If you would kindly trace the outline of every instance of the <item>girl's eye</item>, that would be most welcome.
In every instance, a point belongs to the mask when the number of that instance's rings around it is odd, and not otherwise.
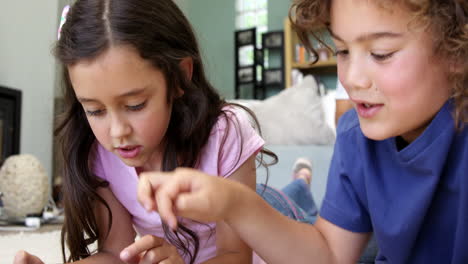
[[[104,111],[103,110],[89,111],[87,110],[85,111],[88,116],[98,116],[102,115]]]
[[[371,53],[372,57],[378,61],[383,61],[387,59],[391,58],[394,53],[395,52],[392,52],[384,54]]]
[[[144,108],[146,104],[146,101],[140,104],[131,106],[127,106],[127,110],[128,109],[132,111],[138,111]]]

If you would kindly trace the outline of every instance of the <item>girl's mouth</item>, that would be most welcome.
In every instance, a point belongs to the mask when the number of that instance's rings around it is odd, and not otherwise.
[[[134,157],[138,156],[141,151],[142,146],[124,146],[122,147],[118,147],[117,150],[118,154],[123,158],[128,159],[136,158]]]

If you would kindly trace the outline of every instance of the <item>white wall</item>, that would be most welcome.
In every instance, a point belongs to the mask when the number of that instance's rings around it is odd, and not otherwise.
[[[52,161],[53,115],[53,104],[55,80],[55,62],[51,53],[51,49],[56,38],[58,1],[54,0],[41,1],[33,0],[24,0],[18,1],[0,0],[0,84],[12,88],[21,90],[23,95],[21,121],[20,152],[33,154],[41,161],[49,175],[51,175]]]

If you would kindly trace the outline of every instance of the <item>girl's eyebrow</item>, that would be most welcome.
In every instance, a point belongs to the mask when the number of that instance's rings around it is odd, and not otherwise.
[[[384,32],[373,32],[364,34],[356,38],[355,42],[361,42],[378,39],[385,38],[399,38],[403,37],[403,34],[394,32],[382,31]],[[330,29],[329,30],[331,37],[339,41],[344,42],[346,42],[345,41]]]
[[[139,95],[145,92],[146,90],[146,88],[138,88],[140,89],[135,89],[131,91],[123,93],[123,94],[116,96],[119,98],[132,96]]]
[[[134,96],[142,94],[146,91],[146,88],[142,88],[138,89],[132,90],[128,92],[126,92],[117,96],[117,98],[127,97]],[[91,102],[99,102],[98,100],[94,99],[81,97],[77,97],[77,98],[80,103]]]

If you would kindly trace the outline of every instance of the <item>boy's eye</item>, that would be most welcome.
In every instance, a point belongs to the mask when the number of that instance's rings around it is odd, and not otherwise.
[[[371,53],[372,57],[374,57],[376,60],[381,61],[385,60],[391,57],[394,53],[395,52],[391,52],[389,53],[381,54],[375,53]]]
[[[334,55],[337,56],[345,56],[349,54],[349,51],[347,50],[342,49],[344,50],[336,50]]]
[[[127,108],[128,109],[132,111],[138,111],[144,108],[146,104],[146,101],[142,103],[137,105],[130,106],[126,106]]]

